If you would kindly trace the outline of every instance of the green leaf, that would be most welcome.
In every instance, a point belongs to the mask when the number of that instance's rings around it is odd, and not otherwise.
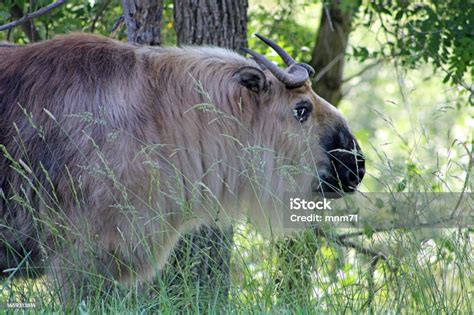
[[[364,225],[364,229],[363,231],[365,236],[366,236],[371,239],[375,232],[375,231],[370,225],[366,224]]]
[[[397,184],[396,191],[399,192],[404,191],[406,187],[406,179],[404,178]]]

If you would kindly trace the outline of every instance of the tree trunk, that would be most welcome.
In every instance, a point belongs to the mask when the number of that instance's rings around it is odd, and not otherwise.
[[[175,22],[174,27],[177,34],[177,45],[213,45],[237,50],[244,45],[245,48],[247,41],[247,9],[248,5],[247,0],[203,0],[199,1],[191,0],[174,0],[174,16]]]
[[[335,106],[337,106],[342,97],[342,80],[344,65],[344,58],[349,36],[351,29],[352,16],[360,4],[355,0],[352,8],[346,8],[345,12],[341,8],[340,1],[334,0],[329,3],[324,5],[322,11],[322,16],[314,47],[310,64],[315,69],[317,74],[313,83],[316,93]]]
[[[163,0],[122,0],[123,14],[127,26],[128,40],[130,42],[149,45],[161,45],[161,29],[163,9]]]
[[[182,287],[186,286],[188,293],[190,287],[198,290],[194,293],[199,295],[199,308],[206,307],[210,301],[214,302],[225,302],[228,298],[230,282],[230,262],[233,232],[232,228],[223,231],[217,228],[203,227],[197,232],[182,238],[171,258],[169,266],[163,276],[173,279],[170,288],[170,294],[177,296],[184,293]],[[242,46],[246,47],[247,27],[247,0],[204,0],[200,1],[184,0],[174,0],[174,13],[175,21],[174,25],[177,35],[178,45],[215,45],[236,50]]]
[[[342,98],[342,85],[345,53],[351,28],[351,20],[359,5],[358,1],[353,2],[353,6],[345,11],[341,10],[340,1],[332,0],[330,4],[324,4],[319,28],[310,64],[316,71],[316,76],[313,80],[313,85],[315,92],[336,107]],[[284,292],[284,297],[290,303],[305,305],[311,298],[311,276],[314,265],[314,256],[320,246],[315,237],[307,232],[306,236],[298,239],[289,238],[278,243],[279,257],[278,267],[279,271],[274,280],[277,291]]]

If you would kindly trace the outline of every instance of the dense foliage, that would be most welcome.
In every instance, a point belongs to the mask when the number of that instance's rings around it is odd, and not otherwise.
[[[354,28],[371,28],[377,24],[376,36],[380,46],[372,50],[365,46],[354,45],[352,51],[347,52],[362,61],[368,58],[398,58],[405,67],[416,67],[423,63],[433,64],[435,69],[444,73],[444,81],[463,86],[468,91],[473,92],[472,81],[474,74],[474,6],[470,1],[458,0],[440,1],[436,0],[426,1],[408,1],[404,0],[392,1],[379,0],[359,2],[346,0],[340,5],[348,11],[360,6],[354,22]],[[111,33],[121,14],[120,0],[74,0],[68,2],[61,8],[56,9],[47,15],[35,19],[34,24],[43,40],[54,35],[74,31],[96,32],[107,35]],[[281,0],[276,10],[267,10],[264,3],[251,13],[251,19],[259,23],[258,29],[267,34],[277,34],[277,40],[286,41],[287,45],[296,56],[308,60],[310,56],[310,51],[314,43],[316,26],[312,29],[302,28],[300,21],[293,13],[298,8],[310,6],[315,1],[304,3],[293,0]],[[14,7],[26,14],[51,3],[47,0],[30,1],[24,0],[7,0],[0,3],[0,24],[4,24],[14,19],[12,9]],[[165,1],[163,35],[165,44],[173,44],[174,38],[172,15],[172,1]],[[19,28],[0,34],[0,38],[5,38],[18,43],[29,42],[24,33]],[[122,26],[115,36],[124,39],[125,30]],[[295,40],[288,44],[287,37],[291,37]],[[318,25],[315,20],[309,25]]]
[[[347,8],[359,7],[353,19],[344,78],[344,97],[339,108],[348,119],[367,157],[367,174],[361,191],[411,192],[416,191],[444,192],[472,190],[472,141],[474,121],[473,105],[474,49],[474,4],[466,0],[430,1],[358,1],[345,0],[340,5]],[[232,312],[257,313],[279,310],[283,312],[307,312],[308,308],[323,312],[345,313],[351,311],[401,313],[472,313],[473,273],[473,229],[433,229],[377,231],[369,226],[361,231],[328,231],[324,238],[309,232],[289,241],[263,239],[248,225],[237,226],[232,263],[231,299],[226,308]],[[309,61],[326,3],[322,1],[268,0],[250,1],[249,16],[249,46],[280,63],[279,58],[250,35],[255,32],[271,37],[300,60]],[[112,31],[121,14],[120,0],[72,0],[48,14],[33,21],[42,39],[73,31],[94,32],[125,40],[126,33],[123,25]],[[93,306],[79,305],[80,312],[135,312],[153,310],[172,312],[179,308],[195,311],[196,298],[193,285],[183,289],[183,299],[175,300],[167,296],[168,279],[162,279],[153,292],[156,298],[131,294],[124,300],[115,296],[106,303]],[[16,4],[24,13],[43,7],[51,1],[6,0],[0,3],[0,25],[12,21],[11,7]],[[166,0],[162,33],[164,45],[175,45],[172,1]],[[30,42],[20,27],[0,33],[0,38],[19,43]],[[43,301],[46,310],[58,310]],[[50,296],[43,293],[47,302]]]
[[[354,54],[363,60],[371,55],[375,57],[381,56],[386,57],[395,57],[399,59],[404,67],[416,67],[423,63],[429,63],[444,74],[444,82],[449,82],[454,85],[460,85],[474,94],[473,80],[474,74],[474,4],[470,1],[460,0],[438,1],[409,1],[403,0],[393,1],[375,0],[365,5],[358,21],[360,26],[368,27],[374,23],[379,23],[385,37],[385,41],[380,49],[371,53],[363,47],[355,48]]]

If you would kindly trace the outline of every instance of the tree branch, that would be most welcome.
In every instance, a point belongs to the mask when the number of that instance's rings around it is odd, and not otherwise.
[[[34,12],[25,15],[21,18],[10,23],[0,26],[0,31],[1,31],[13,28],[26,22],[37,17],[44,15],[52,10],[57,7],[65,3],[68,0],[57,0],[57,1],[46,6]]]
[[[110,36],[115,36],[115,34],[119,28],[123,23],[125,20],[124,16],[122,14],[117,20],[112,28]]]
[[[21,28],[31,43],[32,42],[33,42],[41,40],[41,37],[36,28],[34,24],[31,20],[22,23]],[[14,4],[10,9],[10,13],[13,18],[17,20],[18,20],[24,17],[24,13],[20,7],[18,5]]]
[[[358,244],[351,241],[349,241],[345,239],[337,237],[333,238],[329,237],[329,239],[340,245],[344,246],[345,247],[351,248],[362,254],[366,255],[373,258],[373,257],[377,257],[382,260],[386,261],[387,257],[381,252],[377,252],[371,249],[362,246]]]
[[[313,230],[317,236],[322,236],[328,240],[347,248],[352,248],[357,252],[365,255],[370,257],[376,264],[380,260],[386,262],[388,267],[392,270],[396,270],[396,268],[392,268],[388,263],[388,259],[382,252],[378,252],[348,240],[345,238],[352,237],[349,235],[340,235],[336,234],[336,235],[326,233],[323,229],[314,226]],[[354,234],[353,236],[358,236]]]

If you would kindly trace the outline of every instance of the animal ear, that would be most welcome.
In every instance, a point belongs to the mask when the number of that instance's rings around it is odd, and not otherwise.
[[[237,80],[239,84],[254,92],[258,93],[262,91],[266,88],[267,84],[266,78],[263,72],[259,69],[250,66],[246,66],[241,68],[233,74],[233,78]]]

